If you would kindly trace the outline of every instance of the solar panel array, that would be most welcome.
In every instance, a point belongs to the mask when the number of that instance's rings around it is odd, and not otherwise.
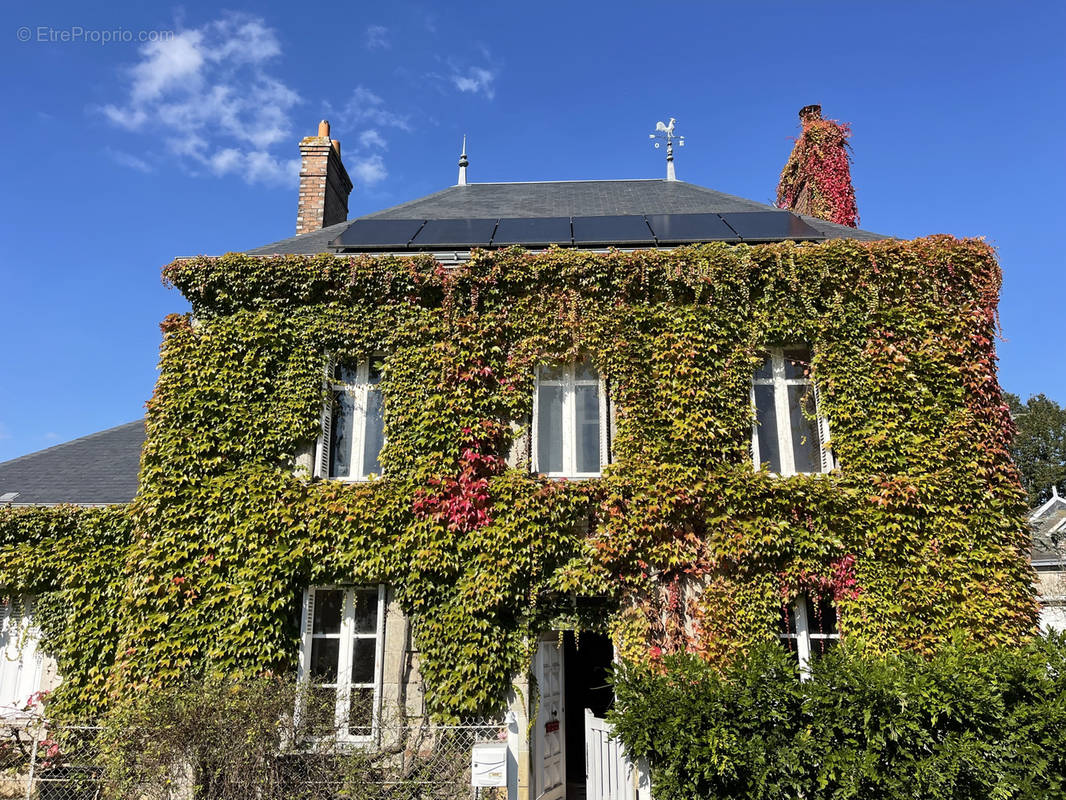
[[[757,211],[715,214],[707,213],[527,218],[436,219],[432,220],[363,219],[355,221],[329,245],[343,251],[385,250],[390,251],[411,251],[500,247],[516,245],[539,247],[551,245],[587,247],[625,246],[670,246],[682,244],[719,241],[736,243],[749,242],[822,240],[827,238],[793,213],[785,211]]]

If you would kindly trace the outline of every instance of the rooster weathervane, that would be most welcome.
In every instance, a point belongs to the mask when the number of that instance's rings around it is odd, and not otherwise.
[[[680,135],[675,135],[675,130],[676,118],[670,117],[668,125],[660,121],[656,123],[656,133],[649,134],[649,138],[653,140],[662,140],[666,142],[667,148],[667,181],[675,181],[676,177],[674,163],[673,144],[676,137],[679,146],[684,146],[684,137]],[[661,141],[655,141],[654,146],[658,149],[661,145]]]

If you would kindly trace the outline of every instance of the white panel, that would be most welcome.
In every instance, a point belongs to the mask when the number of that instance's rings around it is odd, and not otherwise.
[[[39,691],[43,672],[43,656],[37,649],[38,632],[34,626],[32,612],[33,598],[4,598],[0,623],[0,717],[21,712],[33,694]]]

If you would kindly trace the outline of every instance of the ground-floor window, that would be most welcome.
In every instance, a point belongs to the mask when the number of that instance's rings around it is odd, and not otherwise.
[[[308,588],[304,596],[300,663],[301,695],[299,711],[302,725],[315,734],[324,735],[330,734],[344,740],[368,740],[376,735],[379,723],[384,635],[385,586],[361,587],[328,586]]]
[[[783,606],[778,636],[786,650],[795,655],[802,671],[806,674],[812,661],[820,657],[839,641],[836,608],[831,599],[823,598],[815,602],[807,595],[802,595],[793,602]]]

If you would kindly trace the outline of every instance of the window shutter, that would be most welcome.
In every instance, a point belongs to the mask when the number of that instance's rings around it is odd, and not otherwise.
[[[812,382],[815,400],[816,424],[819,441],[819,451],[821,463],[821,471],[824,473],[832,471],[836,466],[834,454],[829,447],[830,435],[828,422],[823,412],[820,393],[816,382]]]
[[[611,444],[613,440],[613,415],[611,411],[611,404],[609,398],[609,383],[607,379],[601,376],[599,380],[600,452],[600,462],[601,468],[611,463]]]
[[[324,369],[323,383],[325,392],[325,398],[323,404],[319,437],[316,444],[314,468],[315,477],[326,479],[330,474],[330,448],[332,433],[333,395],[330,378],[332,363],[327,359]]]
[[[315,591],[312,587],[304,590],[303,601],[303,613],[301,617],[301,640],[302,644],[299,664],[300,680],[309,679],[314,613]]]
[[[616,403],[611,393],[611,388],[609,384],[608,388],[609,390],[607,399],[608,405],[608,414],[609,422],[608,426],[609,446],[609,452],[611,463],[614,463],[614,455],[613,450],[617,437],[616,408]]]

